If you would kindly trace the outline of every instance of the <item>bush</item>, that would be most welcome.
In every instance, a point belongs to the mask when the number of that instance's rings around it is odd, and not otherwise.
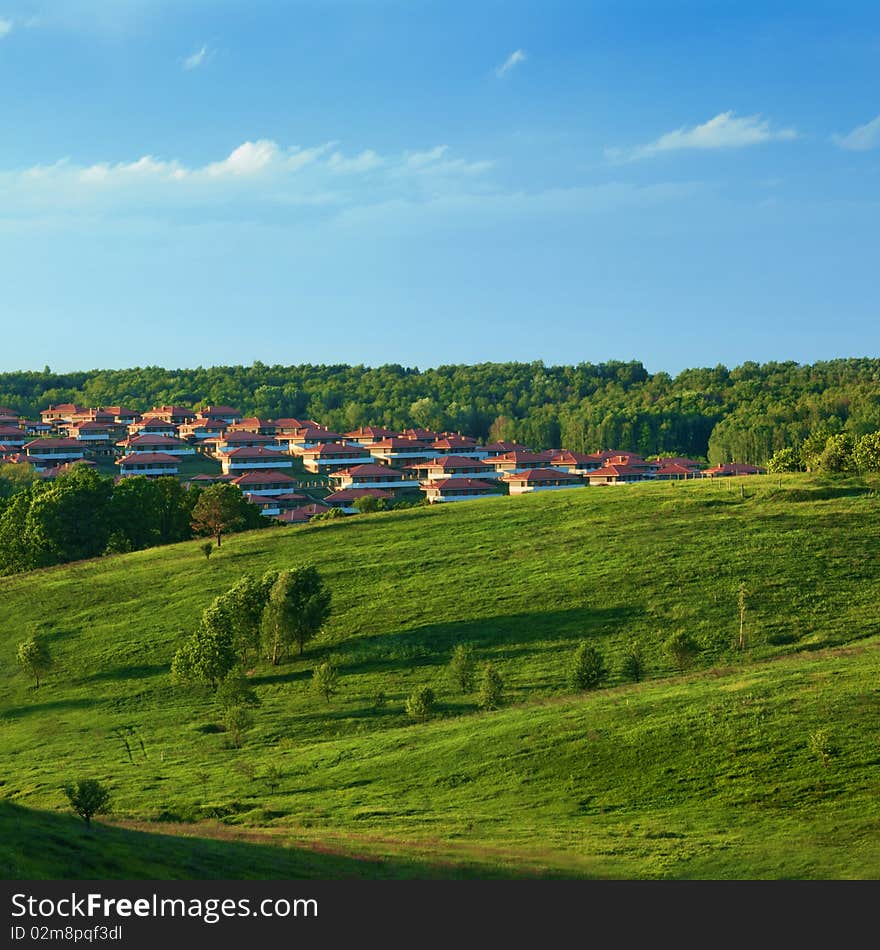
[[[448,675],[455,686],[464,692],[470,692],[474,686],[476,670],[476,658],[473,646],[466,644],[457,644],[453,650],[448,667]]]
[[[207,541],[200,544],[199,547],[200,550],[204,555],[206,559],[210,559],[214,549],[214,545],[212,541]]]
[[[224,712],[236,706],[245,707],[256,707],[260,706],[260,701],[246,677],[239,672],[233,671],[224,678],[218,687],[215,696],[218,703]]]
[[[224,721],[230,741],[233,746],[238,747],[242,744],[243,738],[243,733],[253,725],[253,718],[247,709],[243,706],[232,706],[227,709],[224,717]]]
[[[605,666],[604,659],[600,651],[585,641],[581,641],[573,657],[569,670],[569,684],[573,689],[581,691],[598,687],[607,678],[608,672]]]
[[[830,759],[835,753],[835,749],[828,729],[820,729],[815,732],[811,733],[808,740],[808,748],[811,754],[819,760],[824,768],[827,768]]]
[[[64,791],[75,813],[85,820],[85,824],[90,827],[92,815],[109,812],[110,802],[110,791],[98,781],[93,779],[79,780],[75,785],[69,784],[64,786]]]
[[[35,679],[35,689],[40,687],[40,677],[50,669],[52,660],[48,648],[44,640],[36,636],[32,636],[18,645],[17,658],[19,663],[27,673]]]
[[[645,665],[642,647],[640,641],[633,641],[627,647],[622,664],[621,671],[624,677],[634,682],[639,682],[643,677],[645,673]]]
[[[435,699],[435,695],[432,689],[426,686],[422,686],[413,691],[406,701],[405,706],[406,712],[409,717],[418,721],[423,721],[428,718],[433,710]]]
[[[329,661],[325,661],[314,668],[312,678],[312,688],[318,693],[323,696],[328,703],[338,687],[339,675],[337,670]]]
[[[502,704],[503,686],[503,681],[501,676],[491,663],[486,663],[481,677],[478,701],[480,708],[487,710],[496,709]]]
[[[685,630],[677,630],[664,642],[664,650],[674,662],[682,674],[700,651],[699,645]]]

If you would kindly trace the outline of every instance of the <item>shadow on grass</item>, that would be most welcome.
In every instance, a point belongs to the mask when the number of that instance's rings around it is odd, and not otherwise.
[[[169,664],[147,664],[119,667],[95,673],[83,679],[83,682],[88,682],[112,680],[145,679],[156,675],[169,673]]]
[[[93,707],[101,704],[102,700],[91,698],[83,698],[79,699],[57,700],[41,703],[35,702],[31,705],[7,708],[3,713],[6,718],[13,718],[52,710],[57,711],[68,709],[80,709]]]
[[[446,662],[456,644],[471,644],[477,652],[501,660],[510,660],[532,651],[535,645],[552,641],[574,644],[578,641],[604,637],[609,631],[625,629],[643,615],[637,609],[629,607],[599,608],[585,607],[565,610],[494,616],[475,621],[428,624],[395,632],[360,638],[348,648],[341,644],[327,646],[322,653],[328,655],[341,654],[341,672],[360,673],[438,665]]]
[[[249,832],[213,827],[202,836],[191,834],[198,826],[189,825],[181,835],[129,830],[96,822],[90,830],[71,816],[27,809],[11,802],[0,802],[0,872],[6,880],[195,879],[371,879],[506,878],[527,876],[491,864],[430,862],[397,857],[383,859],[332,852],[323,847],[295,847],[247,840]]]

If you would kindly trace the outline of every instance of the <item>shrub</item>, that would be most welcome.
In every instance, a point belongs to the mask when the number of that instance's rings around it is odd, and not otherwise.
[[[486,663],[481,677],[478,700],[479,706],[483,709],[489,710],[498,708],[502,704],[503,686],[503,681],[501,676],[491,663]]]
[[[641,643],[638,641],[633,641],[627,646],[623,661],[621,670],[624,677],[635,682],[639,682],[643,677],[645,673],[645,665],[643,652]]]
[[[329,661],[325,661],[314,668],[312,678],[312,688],[318,693],[323,696],[328,703],[338,687],[339,677],[338,671]]]
[[[448,667],[448,674],[455,686],[465,693],[472,690],[474,686],[476,667],[476,658],[473,646],[466,644],[457,644],[453,650]]]
[[[109,811],[110,801],[110,794],[108,789],[95,779],[83,779],[74,784],[64,785],[64,791],[74,812],[84,820],[87,826],[90,826],[91,818],[96,814],[101,814]]]
[[[218,687],[215,696],[217,701],[224,713],[231,708],[238,706],[243,707],[256,707],[260,706],[260,701],[246,677],[237,671],[231,671],[222,681]]]
[[[829,731],[823,728],[811,733],[808,740],[808,748],[811,754],[819,760],[824,768],[827,768],[830,759],[835,753],[835,749]]]
[[[227,709],[224,717],[224,721],[230,741],[233,746],[238,747],[242,744],[243,738],[243,733],[253,725],[253,718],[246,708],[242,706],[232,706]]]
[[[52,660],[47,645],[44,640],[36,636],[32,636],[19,644],[17,654],[18,661],[25,671],[35,679],[35,689],[40,687],[40,677],[50,669]]]
[[[413,691],[406,701],[405,706],[406,712],[409,717],[418,721],[423,721],[429,718],[434,706],[435,700],[435,695],[432,689],[426,686],[422,686]]]
[[[699,646],[693,638],[684,630],[677,630],[664,642],[664,650],[675,663],[681,673],[691,664],[700,650]]]
[[[214,545],[212,541],[207,541],[200,544],[199,547],[200,550],[204,555],[206,559],[210,559],[214,549]]]
[[[573,657],[569,670],[569,685],[576,690],[586,690],[598,687],[608,674],[603,657],[600,651],[585,641],[581,641]]]

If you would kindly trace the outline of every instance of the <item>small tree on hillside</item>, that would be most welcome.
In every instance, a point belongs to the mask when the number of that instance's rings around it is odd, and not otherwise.
[[[39,688],[41,676],[45,674],[51,667],[52,662],[48,647],[43,637],[33,636],[19,644],[17,654],[18,662],[27,673],[35,679],[35,689]]]
[[[325,661],[314,668],[312,678],[312,688],[329,703],[333,695],[338,688],[339,676],[337,669],[328,661]]]
[[[454,647],[448,667],[448,674],[454,685],[463,692],[470,692],[474,687],[476,668],[476,657],[474,647],[469,644],[459,644]]]
[[[235,667],[238,660],[232,633],[228,620],[224,613],[216,604],[212,604],[203,614],[202,619],[197,629],[172,658],[172,673],[175,678],[186,682],[199,681],[207,683],[213,688]]]
[[[234,670],[225,676],[216,691],[215,698],[221,708],[224,712],[233,707],[260,707],[260,701],[256,693],[250,684],[249,680],[238,671]]]
[[[645,664],[643,651],[641,643],[637,640],[632,642],[627,646],[622,665],[622,672],[624,677],[638,683],[643,677],[645,672]]]
[[[503,690],[503,681],[501,676],[491,663],[487,663],[484,667],[480,682],[478,698],[478,704],[482,709],[489,710],[498,708],[502,704]]]
[[[89,828],[93,815],[109,812],[110,800],[110,794],[107,788],[98,781],[93,779],[83,779],[74,784],[64,785],[64,791],[75,813],[81,817]]]
[[[200,551],[203,553],[206,559],[210,559],[212,553],[214,549],[214,545],[212,541],[209,540],[202,543],[199,546]]]
[[[608,674],[602,653],[586,641],[581,641],[576,650],[569,668],[569,685],[576,690],[584,690],[596,688],[601,684]]]
[[[745,584],[741,583],[738,590],[738,609],[739,627],[738,646],[740,650],[744,649],[746,644],[745,631],[745,622],[747,591]]]
[[[681,629],[675,632],[665,641],[664,646],[665,651],[675,663],[681,673],[689,666],[700,651],[699,645],[685,630]]]
[[[223,613],[230,630],[243,667],[247,666],[251,651],[258,652],[260,647],[263,614],[269,597],[269,593],[280,572],[273,570],[267,572],[260,578],[249,575],[243,575],[236,584],[217,598],[214,602]]]
[[[253,725],[253,718],[248,709],[242,706],[231,706],[226,711],[224,717],[224,722],[231,745],[235,747],[240,747],[243,740],[243,733]]]
[[[192,526],[196,532],[211,535],[216,538],[217,547],[221,546],[222,535],[243,526],[246,520],[242,505],[247,503],[240,489],[228,483],[217,483],[202,491],[193,509]]]
[[[276,666],[292,642],[298,643],[300,656],[304,651],[304,645],[317,634],[330,615],[331,592],[327,590],[317,569],[311,565],[280,573],[270,591],[262,622],[263,644],[267,656]]]
[[[792,447],[787,447],[779,450],[769,459],[767,466],[768,473],[773,474],[779,474],[803,471],[803,467],[798,450]]]
[[[432,689],[426,686],[416,688],[407,699],[405,703],[406,712],[409,717],[418,721],[424,721],[429,718],[434,706],[435,699],[435,695]]]

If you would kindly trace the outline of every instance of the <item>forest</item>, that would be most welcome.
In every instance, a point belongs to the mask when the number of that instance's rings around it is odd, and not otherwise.
[[[730,461],[764,464],[780,449],[798,444],[816,430],[860,436],[880,429],[880,359],[848,358],[805,364],[789,361],[687,369],[674,376],[664,372],[649,373],[638,360],[551,366],[539,361],[448,365],[423,370],[394,364],[372,367],[360,365],[254,365],[167,369],[151,366],[126,369],[54,373],[46,366],[43,371],[0,373],[0,404],[32,419],[50,403],[77,402],[90,406],[120,404],[138,411],[162,404],[193,406],[228,404],[260,417],[308,417],[342,433],[365,424],[401,428],[417,425],[437,430],[455,430],[485,440],[515,440],[537,449],[562,447],[579,452],[619,447],[646,455],[679,454],[708,459],[711,463]]]

